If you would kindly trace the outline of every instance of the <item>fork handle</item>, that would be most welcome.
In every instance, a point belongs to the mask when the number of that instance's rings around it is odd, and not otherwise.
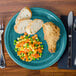
[[[5,68],[5,60],[3,54],[2,43],[0,40],[0,46],[1,50],[0,48],[1,53],[0,54],[0,68]]]

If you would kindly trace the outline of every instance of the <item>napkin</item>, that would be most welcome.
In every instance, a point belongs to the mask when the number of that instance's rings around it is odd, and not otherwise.
[[[72,34],[72,66],[69,68],[67,67],[68,55],[68,47],[67,49],[68,45],[68,41],[67,40],[67,45],[65,50],[62,56],[58,62],[58,68],[62,69],[74,69],[75,71],[76,67],[74,64],[74,62],[76,54],[76,33],[73,29]],[[61,19],[66,29],[67,32],[68,27],[67,20],[67,16],[61,16]],[[76,17],[76,16],[74,16],[74,20]]]

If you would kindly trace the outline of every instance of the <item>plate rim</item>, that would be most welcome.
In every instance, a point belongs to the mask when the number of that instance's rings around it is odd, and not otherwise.
[[[58,19],[58,20],[62,25],[64,27],[65,33],[65,40],[64,45],[65,43],[64,48],[62,47],[63,49],[61,50],[63,51],[59,53],[56,58],[47,64],[46,64],[42,66],[34,66],[36,67],[27,65],[26,64],[24,65],[17,60],[10,52],[11,51],[8,51],[6,40],[6,36],[7,34],[6,35],[7,31],[8,28],[10,23],[14,18],[15,17],[17,16],[19,12],[14,15],[8,23],[5,30],[4,37],[4,41],[6,50],[13,61],[17,63],[19,65],[25,68],[35,70],[43,69],[48,67],[56,63],[60,58],[64,52],[66,47],[67,41],[67,34],[63,23],[57,15],[50,11],[50,10],[38,7],[33,7],[29,9],[33,9],[36,10],[34,9],[38,10],[36,9],[47,11],[45,12],[51,13],[54,17]]]

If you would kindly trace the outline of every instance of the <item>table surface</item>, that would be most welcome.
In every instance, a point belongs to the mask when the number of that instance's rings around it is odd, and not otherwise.
[[[10,19],[21,9],[26,6],[31,7],[39,7],[48,9],[53,12],[58,16],[60,17],[62,15],[68,15],[68,12],[72,10],[73,12],[74,10],[74,15],[76,15],[76,0],[0,0],[0,22],[3,16],[4,17],[4,21],[5,29]],[[4,69],[0,69],[0,76],[22,76],[20,75],[27,76],[31,76],[29,75],[34,76],[66,76],[64,75],[69,76],[67,75],[72,76],[76,76],[76,70],[72,70],[58,69],[57,63],[56,63],[53,65],[47,68],[40,70],[31,70],[23,68],[16,64],[9,56],[6,50],[5,45],[4,48],[4,54],[6,62],[6,68]]]

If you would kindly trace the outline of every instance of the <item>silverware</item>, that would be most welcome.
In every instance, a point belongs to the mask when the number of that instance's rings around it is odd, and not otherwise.
[[[75,17],[74,24],[73,28],[76,33],[76,19]]]
[[[76,19],[75,17],[73,29],[76,33]],[[76,65],[76,57],[75,55],[74,65]]]
[[[67,66],[68,68],[71,67],[72,63],[72,31],[73,19],[73,12],[71,11],[68,15],[68,57]]]
[[[76,65],[76,58],[75,56],[74,65]]]
[[[5,61],[3,53],[2,44],[1,40],[2,42],[2,35],[4,31],[3,20],[1,25],[0,23],[0,68],[5,68]]]

